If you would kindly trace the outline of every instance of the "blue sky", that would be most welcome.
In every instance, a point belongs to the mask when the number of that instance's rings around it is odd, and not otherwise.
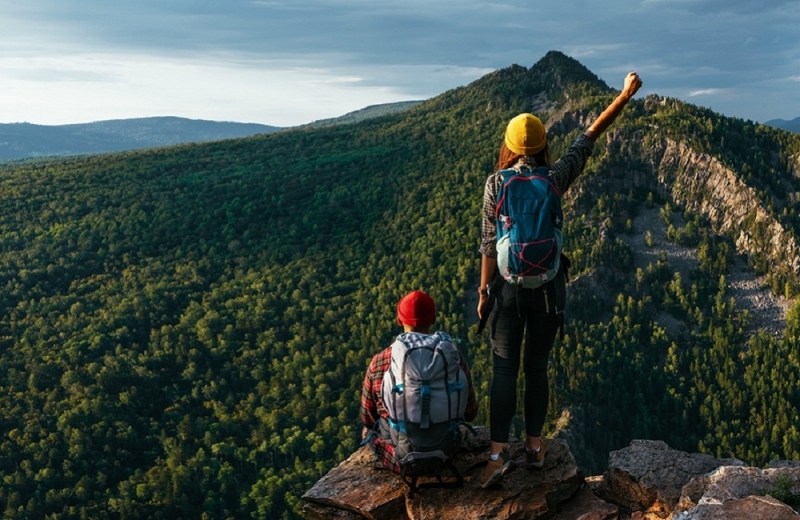
[[[123,118],[171,115],[191,118],[291,126],[342,114],[373,104],[432,97],[511,64],[531,66],[551,49],[574,57],[616,89],[627,71],[636,69],[645,81],[640,96],[654,93],[705,106],[723,114],[758,121],[800,117],[800,0],[581,0],[557,2],[506,0],[196,0],[0,0],[0,122],[63,124]]]

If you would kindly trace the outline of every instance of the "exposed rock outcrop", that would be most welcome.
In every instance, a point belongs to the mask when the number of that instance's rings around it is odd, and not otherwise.
[[[672,520],[796,520],[798,515],[792,508],[769,496],[751,496],[746,498],[711,504],[702,504],[687,512],[676,514]]]
[[[664,441],[635,440],[626,448],[612,452],[609,457],[609,466],[603,480],[596,486],[595,491],[605,499],[618,504],[629,511],[642,512],[642,517],[650,520],[667,518],[675,509],[681,497],[682,487],[695,477],[703,475],[721,466],[743,466],[744,462],[734,459],[716,459],[708,455],[687,453],[672,449]]]
[[[775,497],[787,499],[800,496],[800,468],[792,461],[772,462],[777,468],[764,470],[746,466],[738,459],[716,459],[707,455],[687,453],[671,449],[661,441],[636,440],[628,447],[611,453],[607,472],[601,478],[590,479],[592,489],[603,499],[619,505],[624,516],[629,512],[631,520],[679,520],[744,519],[751,520],[797,518],[797,512]]]
[[[800,494],[800,468],[782,464],[783,467],[766,469],[724,466],[706,475],[695,477],[683,487],[675,518],[685,519],[696,518],[723,518],[723,516],[706,516],[713,514],[722,514],[731,515],[733,510],[746,514],[749,520],[797,517],[797,513],[774,498],[784,494],[788,496]],[[703,516],[694,516],[703,510]],[[776,497],[764,498],[770,494]]]
[[[634,440],[629,447],[610,453],[608,471],[603,476],[583,478],[565,441],[558,439],[550,440],[545,467],[540,471],[528,471],[521,468],[510,473],[497,488],[486,490],[480,488],[479,481],[488,448],[488,430],[480,427],[478,437],[470,440],[456,463],[466,478],[464,487],[459,489],[425,489],[410,500],[406,495],[406,488],[397,475],[374,468],[374,457],[366,448],[362,448],[320,480],[304,497],[306,518],[310,520],[349,520],[486,519],[627,520],[767,520],[795,519],[800,515],[779,499],[790,500],[800,498],[800,463],[792,461],[774,461],[769,469],[747,467],[738,459],[717,459],[708,455],[691,454],[672,449],[661,441]],[[512,442],[511,456],[522,462],[521,442]]]
[[[769,254],[773,261],[785,260],[795,273],[800,274],[800,256],[795,238],[767,213],[754,189],[742,182],[737,175],[718,160],[706,154],[697,153],[684,144],[666,139],[663,157],[658,166],[658,182],[671,191],[672,198],[678,203],[709,218],[716,231],[733,233],[737,236],[736,245],[738,250],[751,255],[765,243]],[[744,223],[751,220],[761,224],[761,231],[765,236],[756,238]]]
[[[464,487],[457,489],[425,489],[410,499],[406,494],[406,486],[398,476],[387,471],[374,469],[374,455],[366,448],[362,448],[324,477],[304,495],[306,517],[310,520],[336,519],[407,520],[435,519],[439,520],[494,519],[503,520],[545,518],[553,518],[561,505],[573,499],[585,482],[565,441],[554,439],[549,442],[544,469],[530,472],[522,467],[509,473],[497,488],[481,489],[479,482],[488,453],[489,442],[488,429],[478,427],[478,437],[468,439],[456,460],[456,466],[465,478]],[[563,519],[614,518],[616,507],[605,503],[593,495],[582,493],[573,502]],[[511,456],[521,464],[524,460],[522,444],[514,441],[509,451]]]

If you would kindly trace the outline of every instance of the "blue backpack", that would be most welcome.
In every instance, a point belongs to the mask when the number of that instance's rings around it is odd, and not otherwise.
[[[562,231],[563,217],[560,194],[549,178],[547,167],[530,168],[524,166],[501,171],[502,183],[498,192],[496,211],[498,266],[499,273],[507,282],[527,288],[537,288],[554,279],[559,269],[562,246]]]

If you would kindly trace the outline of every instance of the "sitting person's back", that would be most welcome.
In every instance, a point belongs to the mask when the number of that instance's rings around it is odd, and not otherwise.
[[[402,461],[415,449],[414,438],[443,439],[439,444],[443,451],[456,450],[460,441],[458,422],[475,420],[478,408],[468,364],[444,332],[430,333],[436,318],[435,304],[428,295],[420,291],[414,291],[403,297],[398,304],[397,321],[404,331],[394,343],[374,356],[369,364],[362,387],[361,406],[362,435],[383,465],[396,473],[402,473]],[[421,364],[430,375],[413,374],[421,369],[414,365],[413,355],[424,359]]]

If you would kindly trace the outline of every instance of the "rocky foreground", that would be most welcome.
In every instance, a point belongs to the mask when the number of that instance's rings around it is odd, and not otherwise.
[[[463,489],[424,489],[412,498],[407,498],[406,487],[397,475],[375,467],[373,454],[363,447],[327,474],[304,495],[304,512],[307,520],[420,520],[425,519],[448,520],[520,519],[601,520],[628,519],[634,520],[797,519],[800,515],[780,499],[792,503],[800,497],[800,461],[774,461],[768,469],[753,468],[736,459],[716,459],[708,455],[686,453],[672,449],[661,441],[635,440],[627,448],[610,453],[608,470],[601,476],[585,478],[580,471],[566,441],[559,439],[549,440],[544,469],[532,471],[520,468],[508,474],[499,486],[485,491],[479,484],[489,447],[488,428],[477,428],[478,435],[469,439],[455,464],[465,477]],[[521,442],[513,442],[509,453],[521,463],[524,459]]]

